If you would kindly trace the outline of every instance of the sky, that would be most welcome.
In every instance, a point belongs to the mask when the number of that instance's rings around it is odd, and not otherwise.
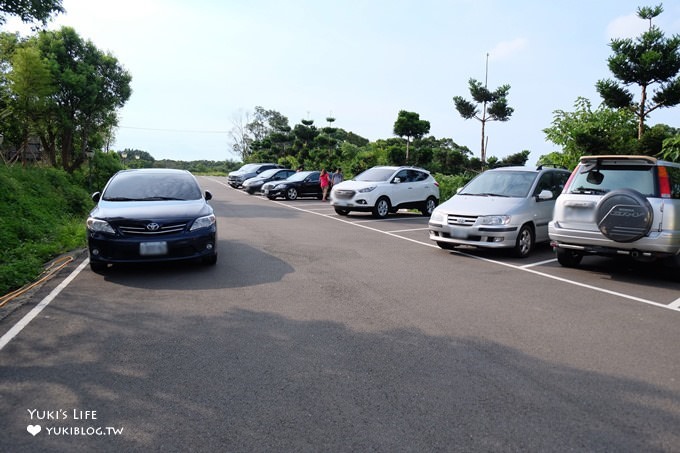
[[[328,126],[327,117],[335,118],[334,125],[373,141],[394,137],[393,126],[401,109],[417,113],[431,124],[430,136],[448,138],[479,156],[481,143],[481,122],[463,119],[455,109],[452,98],[458,95],[471,100],[467,81],[472,78],[486,83],[491,90],[510,84],[508,103],[515,111],[508,122],[487,122],[487,156],[502,157],[530,149],[529,163],[559,148],[545,139],[544,129],[550,126],[556,110],[573,111],[577,97],[589,98],[595,108],[602,102],[594,87],[598,79],[613,78],[607,67],[611,38],[635,38],[649,26],[635,15],[638,7],[662,3],[642,3],[638,0],[344,0],[182,0],[62,0],[67,13],[56,16],[46,28],[73,27],[82,38],[92,41],[99,50],[111,53],[132,76],[132,96],[119,112],[119,124],[112,150],[137,149],[149,152],[155,159],[194,160],[241,160],[231,149],[231,130],[258,106],[284,114],[291,126],[310,119],[318,127]],[[680,32],[680,0],[664,1],[664,12],[653,21],[669,37]],[[648,118],[649,125],[663,123],[680,129],[680,107],[657,110]],[[9,20],[2,30],[26,32],[16,20]],[[637,87],[631,88],[639,100]]]

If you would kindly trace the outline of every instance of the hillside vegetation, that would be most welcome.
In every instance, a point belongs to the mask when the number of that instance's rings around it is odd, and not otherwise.
[[[62,253],[86,246],[85,219],[93,204],[86,189],[76,177],[58,169],[38,167],[28,168],[17,166],[0,166],[0,192],[2,199],[0,206],[0,295],[5,294],[34,280],[41,274],[45,263]]]

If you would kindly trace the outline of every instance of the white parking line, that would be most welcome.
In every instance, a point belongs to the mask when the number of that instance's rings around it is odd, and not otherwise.
[[[539,262],[526,264],[527,265],[519,266],[524,269],[531,267],[538,266],[550,263],[557,261],[556,258],[552,258],[554,259],[551,259]]]
[[[54,289],[36,306],[32,309],[7,332],[0,338],[0,351],[33,320],[68,284],[81,272],[83,268],[89,264],[89,258],[86,258],[71,274]]]
[[[392,233],[410,232],[413,231],[426,231],[429,229],[427,228],[414,228],[412,229],[393,230],[389,231]]]
[[[414,216],[395,217],[380,219],[373,218],[362,220],[354,220],[354,223],[361,223],[382,222],[409,220],[421,220],[424,218],[421,216],[412,215]]]
[[[680,298],[678,298],[678,299],[670,304],[669,303],[669,308],[671,308],[675,309],[680,310]]]

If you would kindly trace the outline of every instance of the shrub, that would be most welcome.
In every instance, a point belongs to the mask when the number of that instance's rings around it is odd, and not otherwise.
[[[76,182],[76,178],[61,170],[53,168],[34,167],[2,166],[0,170],[0,191],[4,198],[0,206],[0,294],[4,294],[35,279],[40,273],[44,264],[59,254],[85,245],[86,237],[84,222],[86,216],[93,204],[86,190]]]

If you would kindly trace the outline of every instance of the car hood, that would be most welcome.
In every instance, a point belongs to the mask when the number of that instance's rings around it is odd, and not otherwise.
[[[259,176],[255,176],[255,177],[250,178],[243,182],[246,183],[250,184],[255,183],[261,183],[270,181],[270,178],[264,178]]]
[[[334,190],[352,190],[356,191],[368,187],[376,186],[387,183],[384,181],[363,181],[349,180],[345,180],[333,186]]]
[[[122,218],[131,219],[177,218],[195,218],[211,214],[213,210],[202,198],[198,200],[174,201],[116,202],[100,200],[98,204],[89,215],[101,219],[118,219]]]
[[[440,205],[437,209],[444,212],[453,214],[474,216],[485,215],[498,215],[509,214],[516,208],[522,205],[526,200],[526,198],[508,197],[480,196],[466,195],[456,195]]]

